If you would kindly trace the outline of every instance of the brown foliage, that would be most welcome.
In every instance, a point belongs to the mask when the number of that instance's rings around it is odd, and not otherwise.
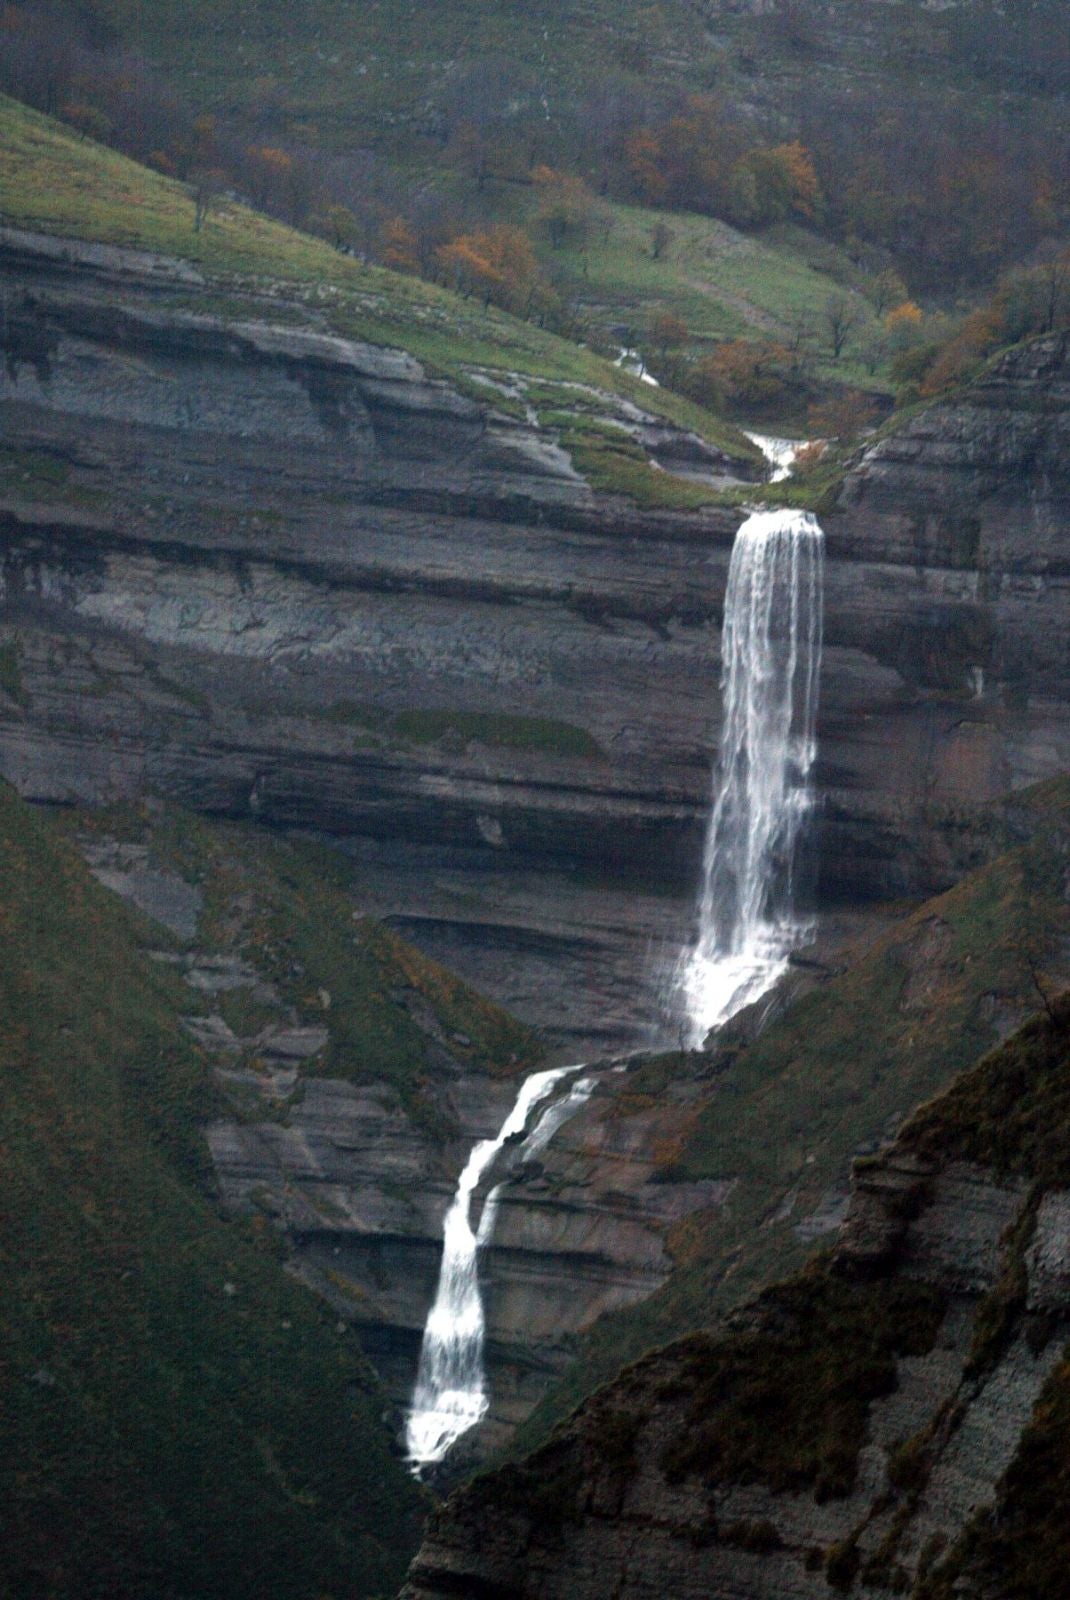
[[[464,294],[481,294],[486,305],[492,301],[507,309],[525,314],[530,311],[544,286],[530,239],[521,229],[505,224],[497,224],[459,235],[437,250],[438,263],[451,285]]]

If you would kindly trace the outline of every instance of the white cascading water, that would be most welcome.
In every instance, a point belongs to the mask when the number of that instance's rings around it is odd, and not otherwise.
[[[478,1277],[478,1252],[492,1233],[500,1188],[489,1193],[478,1228],[472,1229],[471,1204],[480,1182],[507,1141],[526,1130],[534,1113],[550,1098],[557,1083],[582,1070],[582,1066],[569,1066],[537,1073],[525,1079],[515,1104],[496,1137],[476,1143],[460,1176],[455,1196],[444,1222],[443,1254],[435,1299],[425,1327],[415,1388],[406,1424],[407,1458],[416,1469],[442,1460],[455,1441],[483,1418],[488,1408],[483,1358],[484,1312]],[[590,1094],[595,1079],[579,1079],[566,1094],[545,1109],[520,1149],[522,1157],[534,1155]]]
[[[696,943],[682,955],[675,980],[690,1045],[699,1048],[710,1030],[768,991],[786,969],[790,953],[803,935],[792,909],[793,872],[800,829],[810,805],[809,777],[816,752],[815,728],[821,655],[823,532],[812,514],[783,509],[753,513],[739,529],[732,552],[722,634],[723,728],[711,816],[706,841]]]
[[[781,482],[790,477],[795,460],[800,451],[806,447],[808,441],[799,439],[790,439],[744,430],[745,436],[758,446],[770,464],[771,470],[769,481],[774,483]]]
[[[799,830],[809,803],[808,779],[815,753],[815,725],[821,649],[823,535],[811,515],[783,510],[752,514],[739,530],[732,553],[723,630],[724,723],[721,755],[706,846],[697,941],[682,957],[676,977],[692,1046],[771,986],[783,971],[802,931],[792,916],[792,874]],[[444,1247],[436,1296],[426,1325],[406,1435],[408,1459],[416,1470],[442,1460],[454,1443],[485,1416],[489,1406],[483,1360],[485,1323],[478,1274],[479,1250],[493,1235],[502,1184],[490,1189],[477,1228],[471,1217],[473,1198],[507,1140],[529,1129],[519,1152],[522,1160],[537,1155],[590,1095],[597,1080],[573,1066],[536,1073],[527,1079],[497,1137],[478,1142],[468,1159],[444,1224]],[[554,1098],[555,1086],[572,1076],[569,1091]]]

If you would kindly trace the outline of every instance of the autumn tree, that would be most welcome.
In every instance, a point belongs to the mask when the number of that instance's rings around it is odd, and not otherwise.
[[[542,283],[537,261],[530,240],[522,230],[506,224],[494,225],[459,235],[437,250],[439,266],[453,287],[464,295],[482,295],[485,307],[492,302],[526,316],[536,303]]]
[[[852,389],[842,392],[827,400],[810,406],[808,413],[808,431],[813,437],[845,443],[851,442],[873,426],[878,414],[876,405],[872,398],[861,391]]]
[[[798,141],[770,147],[753,149],[733,165],[729,181],[729,208],[734,219],[746,225],[761,226],[786,220],[792,216],[811,223],[816,217],[822,204],[822,195],[811,153]]]
[[[625,156],[626,166],[637,196],[647,204],[656,206],[664,203],[669,196],[670,187],[668,178],[662,168],[662,147],[658,136],[651,128],[643,127],[631,134],[625,142]]]
[[[356,217],[350,208],[340,203],[336,202],[327,206],[312,219],[314,231],[324,234],[338,250],[352,250],[359,235],[359,225]]]
[[[1048,333],[1065,326],[1070,318],[1070,249],[1051,244],[1039,251],[1039,264],[1020,272],[1007,275],[1001,283],[998,296],[1004,319],[1013,332],[1013,336],[1022,337],[1030,333]]]
[[[384,265],[400,272],[415,273],[420,271],[419,242],[413,229],[403,216],[395,215],[387,220],[383,226],[380,241],[380,257]]]
[[[59,107],[59,114],[63,120],[78,130],[81,139],[90,137],[100,142],[106,142],[112,130],[110,118],[98,107],[84,101],[67,101]]]
[[[869,293],[876,313],[881,318],[892,308],[905,304],[910,298],[905,284],[900,274],[891,267],[883,270],[873,278]]]
[[[595,199],[583,177],[556,170],[544,164],[533,169],[532,178],[538,196],[536,216],[546,228],[553,248],[558,249],[569,239],[579,242],[585,237],[591,218]]]
[[[783,403],[788,394],[793,362],[790,352],[780,342],[737,339],[720,344],[712,353],[698,362],[689,386],[695,397],[713,408],[726,407],[740,413],[758,415]]]
[[[918,343],[923,334],[924,314],[919,306],[909,300],[904,300],[886,313],[883,320],[883,326],[890,348],[894,351],[899,351]]]
[[[288,152],[278,146],[266,145],[254,145],[246,148],[246,180],[253,203],[261,207],[277,209],[283,204],[287,185],[293,170],[294,160]]]

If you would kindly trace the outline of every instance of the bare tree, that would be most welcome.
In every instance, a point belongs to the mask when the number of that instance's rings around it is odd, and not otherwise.
[[[225,173],[215,168],[197,169],[190,175],[189,186],[194,202],[194,231],[199,233],[211,211],[218,206],[225,192],[227,182]]]
[[[656,261],[666,256],[675,236],[673,231],[664,220],[658,220],[651,230],[651,257]]]
[[[842,291],[838,291],[828,297],[823,308],[823,320],[833,360],[839,360],[851,335],[861,324],[863,320],[861,309],[852,297]]]

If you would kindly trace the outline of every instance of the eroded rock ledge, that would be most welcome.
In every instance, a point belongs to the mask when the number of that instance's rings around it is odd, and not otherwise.
[[[579,1015],[591,969],[614,997],[588,1007],[575,1031],[610,1047],[633,1038],[653,999],[637,995],[652,924],[680,936],[699,857],[717,723],[718,626],[738,510],[653,511],[591,488],[538,420],[428,372],[409,355],[336,336],[270,290],[228,311],[215,288],[151,256],[7,233],[0,241],[9,310],[0,383],[0,771],[32,799],[101,802],[154,791],[211,812],[321,830],[387,855],[377,910],[405,917],[409,934],[515,1005],[509,969],[541,953]],[[1012,350],[960,398],[934,406],[865,454],[826,523],[829,552],[819,768],[822,895],[853,900],[943,888],[976,853],[979,810],[995,795],[1070,766],[1070,679],[1063,644],[1070,615],[1067,562],[1068,360],[1063,337]],[[626,421],[657,455],[717,480],[753,469],[640,412]],[[631,893],[641,883],[657,891],[636,918]]]
[[[1070,1004],[1030,1025],[909,1123],[892,1149],[857,1166],[850,1212],[834,1250],[734,1314],[722,1332],[694,1335],[642,1359],[587,1402],[538,1452],[463,1488],[433,1517],[403,1600],[449,1595],[481,1600],[579,1600],[591,1597],[762,1600],[824,1600],[830,1592],[942,1596],[1001,1594],[1027,1562],[1039,1593],[1058,1592],[1058,1539],[1042,1542],[1036,1503],[1056,1490],[1066,1439],[1057,1432],[1070,1380],[1063,1350],[1070,1328],[1066,1156],[1057,1146],[1070,1072]]]

